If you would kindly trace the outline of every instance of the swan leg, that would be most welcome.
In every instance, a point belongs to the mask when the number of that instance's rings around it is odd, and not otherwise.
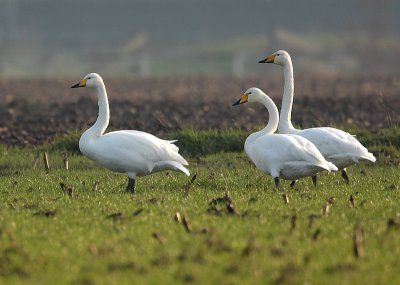
[[[312,179],[312,181],[315,187],[316,187],[317,181],[317,176],[315,175],[311,177]]]
[[[135,189],[135,179],[130,178],[131,177],[128,177],[129,179],[128,184],[126,188],[126,191],[131,193],[134,194],[135,192],[134,187]]]
[[[291,188],[294,188],[296,184],[297,180],[293,180],[290,185]]]
[[[277,188],[279,188],[279,182],[280,184],[279,177],[275,177],[274,180],[276,189]]]
[[[344,180],[348,185],[349,183],[349,179],[347,174],[346,169],[343,169],[341,173],[342,176]]]

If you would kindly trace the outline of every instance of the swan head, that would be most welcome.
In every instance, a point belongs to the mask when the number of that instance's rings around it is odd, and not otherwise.
[[[104,83],[101,77],[101,76],[96,73],[89,73],[80,81],[76,84],[71,87],[71,88],[86,87],[96,87]]]
[[[232,106],[234,106],[248,102],[259,102],[259,98],[266,95],[263,91],[258,88],[254,87],[252,87],[245,92],[238,101],[233,104]]]
[[[272,63],[283,66],[287,64],[289,62],[291,62],[291,58],[288,52],[287,52],[283,50],[279,50],[268,56],[264,59],[259,61],[259,63]]]

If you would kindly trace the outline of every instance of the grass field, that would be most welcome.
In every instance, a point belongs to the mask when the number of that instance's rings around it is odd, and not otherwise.
[[[360,139],[379,155],[377,164],[363,164],[349,168],[350,185],[345,184],[338,173],[319,176],[318,186],[314,188],[310,179],[300,180],[296,189],[290,189],[288,182],[283,182],[281,190],[275,190],[272,178],[255,169],[241,150],[246,134],[232,130],[203,132],[183,131],[174,135],[180,138],[182,151],[189,159],[191,173],[197,177],[190,185],[190,178],[173,172],[164,172],[138,179],[134,196],[125,192],[127,177],[101,168],[75,151],[77,134],[57,140],[54,144],[47,146],[51,170],[46,174],[41,156],[36,168],[31,167],[37,150],[0,147],[0,284],[282,284],[400,284],[400,199],[400,185],[398,128],[383,130],[386,135],[374,136],[359,130]],[[63,149],[69,150],[69,170],[64,169]],[[210,147],[201,149],[200,143]],[[66,184],[63,191],[59,183]],[[231,152],[219,152],[226,148]]]

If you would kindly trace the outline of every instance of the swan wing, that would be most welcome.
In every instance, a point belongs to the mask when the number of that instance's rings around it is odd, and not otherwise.
[[[178,148],[170,141],[160,139],[153,135],[144,132],[136,131],[114,131],[106,134],[94,140],[88,149],[88,156],[98,162],[102,165],[115,171],[123,172],[148,173],[154,171],[152,169],[161,170],[161,166],[165,166],[169,163],[175,168],[174,164],[169,162],[174,162],[183,165],[188,165],[187,161],[178,153]]]
[[[249,146],[245,147],[246,152],[255,165],[260,169],[266,171],[274,176],[273,172],[280,171],[284,166],[292,163],[298,167],[314,165],[314,166],[328,170],[331,170],[327,165],[327,163],[316,147],[305,139],[294,135],[288,135],[275,134],[271,135],[267,135],[260,137],[250,144]]]
[[[188,162],[178,153],[179,149],[174,143],[177,140],[164,140],[157,137],[151,134],[145,132],[139,131],[128,130],[126,131],[121,131],[111,132],[101,137],[104,139],[109,139],[109,137],[114,141],[115,141],[118,136],[118,142],[114,143],[119,145],[119,147],[124,148],[128,151],[131,150],[136,152],[142,155],[146,159],[150,161],[156,162],[161,161],[176,161],[184,165],[188,165]]]
[[[319,128],[312,128],[298,131],[296,134],[301,136],[307,139],[313,143],[324,156],[327,159],[345,155],[350,156],[353,161],[358,162],[358,160],[363,159],[369,160],[375,163],[376,159],[353,135],[338,129],[327,127],[321,127]]]
[[[320,166],[325,169],[331,171],[337,171],[338,169],[334,164],[326,160],[319,150],[312,142],[305,138],[297,135],[288,135],[290,136],[295,140],[298,145],[299,148],[303,151],[303,155],[305,155],[304,159],[308,159],[308,162],[313,163]]]

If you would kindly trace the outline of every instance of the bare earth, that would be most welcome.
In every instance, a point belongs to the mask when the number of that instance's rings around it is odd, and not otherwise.
[[[201,77],[197,78],[135,79],[127,80],[119,79],[105,80],[110,102],[111,114],[110,129],[133,129],[142,130],[163,137],[169,132],[185,128],[201,129],[234,127],[247,130],[264,124],[268,118],[266,110],[261,106],[253,104],[231,107],[232,103],[238,100],[241,94],[250,87],[257,86],[271,96],[280,108],[283,89],[283,78],[238,78]],[[70,89],[80,78],[69,80],[0,80],[0,143],[10,146],[27,146],[40,145],[51,140],[54,136],[66,133],[72,130],[84,130],[97,120],[97,108],[95,91],[88,88]],[[364,77],[296,76],[294,106],[292,117],[295,124],[304,127],[334,125],[342,127],[360,127],[375,131],[381,128],[394,126],[400,124],[400,77],[396,76],[376,77],[377,76]]]

